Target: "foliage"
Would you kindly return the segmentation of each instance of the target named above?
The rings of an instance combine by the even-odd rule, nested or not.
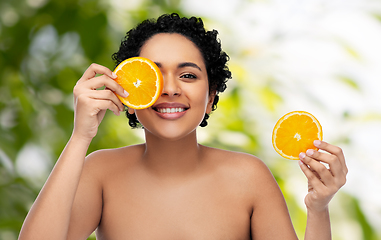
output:
[[[20,1],[2,0],[0,4],[1,19],[0,24],[0,194],[0,239],[16,239],[24,219],[47,176],[71,134],[73,122],[72,88],[92,61],[113,69],[111,54],[117,50],[120,41],[128,29],[144,19],[158,16],[163,13],[177,12],[182,13],[180,0],[159,0],[131,1],[131,7],[117,7],[117,1],[67,0],[24,0]],[[268,159],[267,147],[263,145],[263,126],[259,119],[275,120],[275,108],[283,100],[274,87],[274,80],[270,78],[262,84],[248,80],[249,73],[243,67],[244,54],[231,62],[230,67],[236,77],[229,85],[227,92],[223,94],[217,111],[212,114],[208,128],[200,130],[200,138],[203,143],[213,146],[255,154],[264,159]],[[107,114],[97,135],[91,145],[89,152],[102,148],[118,147],[143,141],[140,130],[129,130],[127,118]],[[306,215],[300,201],[287,186],[288,172],[293,166],[283,161],[266,160],[284,193],[297,231],[299,235],[304,231]],[[346,201],[345,209],[356,209],[343,216],[361,221],[364,239],[376,239],[376,234],[362,212],[357,200]],[[341,77],[342,82],[346,82],[354,88],[358,88],[356,82],[346,77]],[[22,164],[31,164],[28,172]],[[259,100],[253,98],[253,92],[259,96]],[[254,107],[254,103],[265,107]],[[253,108],[258,115],[252,115]]]

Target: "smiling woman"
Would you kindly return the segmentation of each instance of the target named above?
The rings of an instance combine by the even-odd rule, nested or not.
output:
[[[128,108],[129,117],[133,115],[144,126],[145,142],[141,144],[97,151],[86,156],[89,146],[97,131],[107,109],[111,110],[117,115],[124,110],[123,104],[115,94],[128,97],[123,88],[114,81],[117,77],[109,68],[93,63],[78,81],[74,89],[75,110],[74,129],[71,137],[29,213],[20,234],[20,239],[84,239],[95,230],[98,239],[297,239],[283,196],[272,174],[262,161],[253,155],[212,148],[198,144],[196,130],[216,106],[219,92],[223,91],[230,72],[226,65],[228,58],[221,48],[216,31],[205,31],[201,18],[181,18],[176,14],[162,16],[156,21],[146,21],[128,33],[119,50],[114,56],[118,63],[134,55],[150,59],[157,64],[163,76],[163,91],[152,107],[141,109]],[[301,154],[300,167],[308,179],[310,190],[305,199],[308,211],[308,219],[305,240],[317,239],[324,240],[330,239],[328,203],[345,181],[347,170],[341,149],[325,142],[319,141],[314,145],[325,152],[311,151]],[[328,164],[331,168],[327,170],[321,162]],[[135,88],[132,84],[127,90]]]
[[[117,64],[128,58],[135,57],[140,55],[141,48],[150,38],[159,33],[177,33],[188,39],[201,53],[208,77],[209,93],[215,93],[214,101],[212,106],[212,110],[216,110],[219,99],[218,93],[224,92],[227,80],[231,78],[231,73],[226,64],[229,58],[227,54],[222,51],[220,42],[217,39],[217,30],[210,31],[206,31],[201,20],[194,17],[188,19],[179,17],[174,21],[173,16],[164,15],[155,20],[147,20],[138,25],[136,28],[130,30],[122,42],[118,52],[113,54],[113,58]],[[135,127],[139,126],[136,115],[127,113],[129,120],[130,127]],[[201,70],[200,66],[191,62],[183,62],[177,67],[181,68],[186,67],[195,67]],[[204,118],[200,125],[203,127],[207,126],[207,120],[210,114],[205,114]],[[163,51],[164,56],[171,52],[167,51]],[[183,77],[192,78],[195,76],[185,75]],[[160,62],[156,64],[160,67]]]
[[[194,131],[201,122],[205,115],[211,112],[214,99],[215,93],[209,94],[210,92],[206,67],[201,53],[193,43],[181,34],[173,33],[159,33],[148,39],[142,47],[139,56],[151,59],[158,65],[164,77],[164,85],[162,95],[151,109],[137,110],[135,112],[138,120],[147,129],[146,134],[151,133],[156,129],[164,135],[170,133],[176,134],[180,137],[184,134],[188,134]],[[176,113],[175,108],[180,108],[183,110]],[[155,109],[167,109],[163,111],[155,111]],[[133,114],[133,110],[129,108],[129,113]],[[178,120],[176,121],[165,121],[167,120]]]

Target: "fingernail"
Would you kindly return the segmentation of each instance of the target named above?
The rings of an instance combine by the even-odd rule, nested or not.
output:
[[[298,162],[301,167],[303,164],[304,164],[300,159]]]
[[[306,152],[306,153],[308,156],[312,156],[314,152],[314,150],[310,149],[309,148]]]
[[[125,89],[124,92],[124,96],[122,97],[128,97],[129,95],[129,94]]]
[[[113,78],[117,78],[117,76],[115,72],[112,72],[112,76]]]
[[[314,140],[313,144],[317,147],[321,144],[321,141],[319,140]]]
[[[301,152],[299,155],[300,160],[301,159],[304,159],[306,155],[304,152]]]

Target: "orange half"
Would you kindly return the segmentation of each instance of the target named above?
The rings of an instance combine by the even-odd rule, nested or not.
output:
[[[317,149],[313,144],[313,140],[322,140],[322,128],[318,120],[311,114],[307,112],[303,111],[294,111],[289,113],[288,113],[279,119],[274,128],[272,136],[272,142],[273,146],[277,153],[284,157],[288,159],[295,160],[299,160],[299,155],[301,152],[305,152],[309,149]]]
[[[163,87],[163,77],[160,70],[154,62],[146,58],[140,57],[135,57],[124,60],[116,67],[114,71],[117,76],[115,80],[121,86],[129,93],[129,97],[122,97],[118,95],[117,96],[123,104],[131,108],[136,109],[142,109],[147,108],[153,105],[161,95]]]

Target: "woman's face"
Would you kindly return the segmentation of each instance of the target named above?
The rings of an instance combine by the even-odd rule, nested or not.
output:
[[[156,103],[151,108],[140,110],[134,110],[139,121],[144,127],[148,134],[153,134],[161,138],[175,140],[179,139],[194,131],[204,118],[205,113],[210,113],[214,97],[214,94],[209,95],[209,87],[207,73],[203,58],[201,53],[194,43],[180,34],[161,33],[155,35],[146,41],[142,48],[139,56],[147,58],[155,62],[163,73],[164,85],[162,94]]]

